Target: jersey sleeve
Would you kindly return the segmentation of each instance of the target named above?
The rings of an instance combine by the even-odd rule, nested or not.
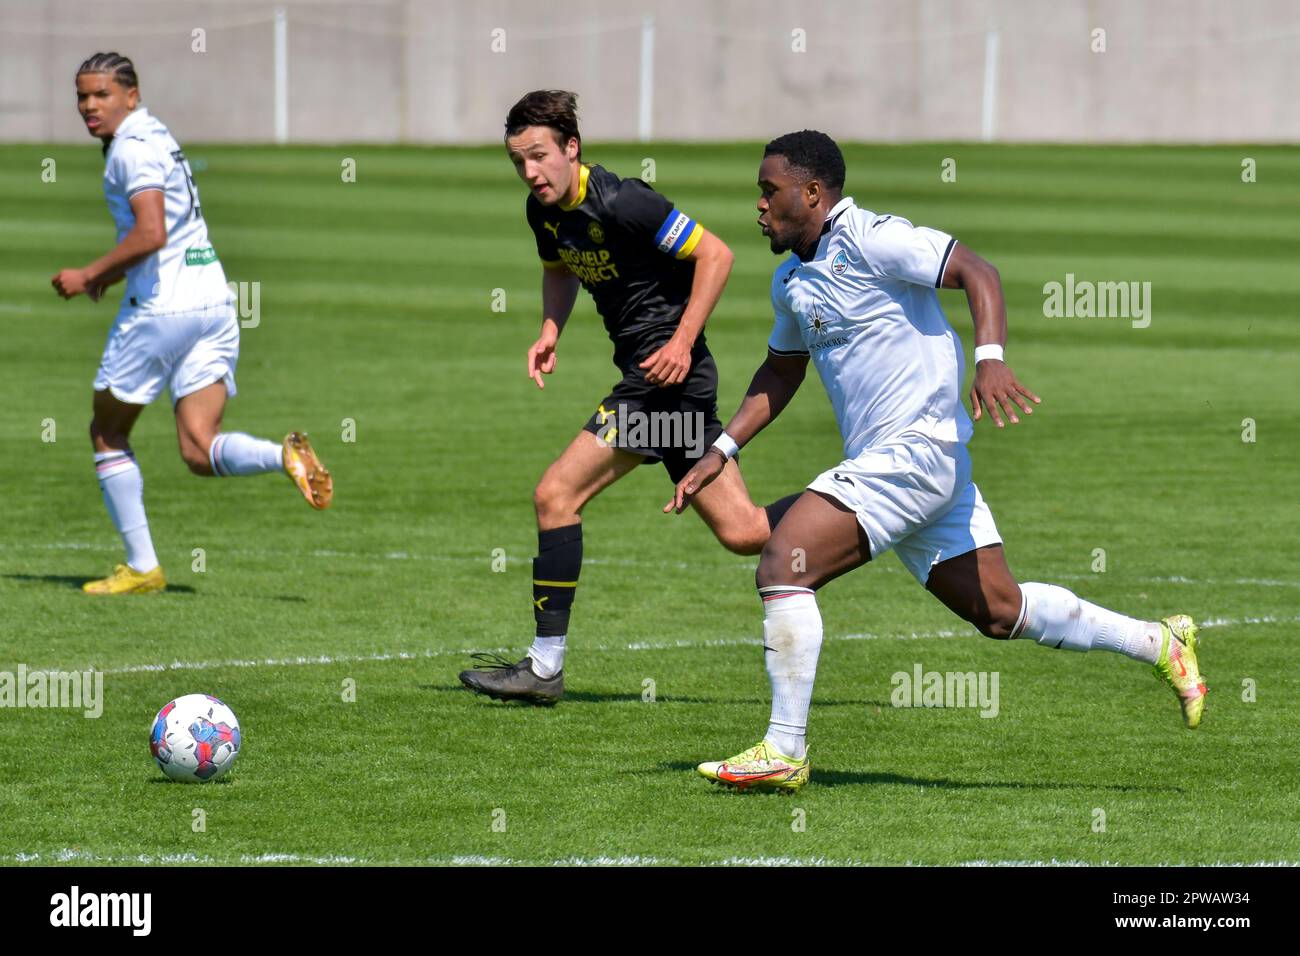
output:
[[[914,226],[908,220],[892,216],[879,216],[867,227],[861,243],[865,258],[883,275],[917,284],[936,288],[941,285],[943,273],[956,241],[952,236],[939,230]]]
[[[801,334],[799,322],[792,309],[784,292],[783,276],[788,270],[783,265],[774,277],[771,290],[771,300],[774,316],[774,322],[768,345],[769,351],[779,356],[809,355]]]
[[[165,191],[168,169],[160,153],[146,142],[137,138],[127,138],[115,143],[109,163],[108,172],[110,181],[128,200],[136,194],[150,189]]]
[[[526,206],[526,218],[534,236],[538,255],[545,268],[558,270],[566,268],[561,258],[555,236],[546,228],[544,211],[541,205],[529,197]]]
[[[659,251],[678,259],[685,259],[694,250],[703,234],[703,227],[690,217],[676,209],[669,200],[638,179],[627,179],[622,181],[613,203],[613,218],[620,228],[633,236],[654,244]]]

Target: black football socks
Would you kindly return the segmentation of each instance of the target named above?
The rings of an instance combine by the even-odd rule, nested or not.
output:
[[[549,530],[538,530],[539,554],[533,561],[533,602],[538,637],[559,637],[567,634],[569,617],[577,586],[582,559],[582,524],[576,524]]]

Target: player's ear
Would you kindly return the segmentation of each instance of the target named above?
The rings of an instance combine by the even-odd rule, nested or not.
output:
[[[820,200],[822,192],[820,182],[815,179],[808,182],[804,188],[805,197],[809,208],[815,208]]]

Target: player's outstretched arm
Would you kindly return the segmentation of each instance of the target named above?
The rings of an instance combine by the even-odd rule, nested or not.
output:
[[[528,351],[527,364],[528,374],[536,383],[539,388],[544,388],[542,374],[552,374],[556,364],[555,348],[560,334],[573,308],[580,285],[579,279],[563,265],[544,267],[542,284],[543,318],[541,333]]]
[[[706,230],[702,230],[701,236],[694,248],[685,258],[695,263],[695,268],[689,300],[673,336],[664,346],[649,355],[638,367],[644,369],[647,382],[663,387],[679,384],[686,379],[691,367],[691,354],[694,344],[724,290],[735,256],[724,242]]]
[[[780,414],[797,391],[805,377],[808,355],[782,356],[770,353],[755,373],[748,390],[739,408],[729,421],[725,430],[738,446],[743,446]],[[680,514],[689,503],[691,497],[717,477],[725,466],[727,457],[715,446],[709,449],[675,487],[674,496],[663,508],[664,513],[673,512]]]
[[[999,429],[1005,426],[1000,411],[1004,409],[1012,424],[1020,423],[1015,411],[1017,404],[1027,416],[1033,412],[1026,399],[1039,404],[1041,399],[1021,383],[1001,357],[981,357],[979,351],[982,346],[996,346],[999,356],[1006,342],[1007,328],[1006,308],[998,271],[994,266],[957,242],[950,255],[940,284],[944,288],[965,290],[975,327],[976,369],[970,397],[973,420],[979,421],[985,408]]]
[[[131,196],[130,203],[136,222],[113,250],[84,268],[62,270],[52,278],[52,287],[66,300],[84,292],[94,300],[98,299],[106,287],[121,278],[127,270],[163,247],[167,239],[163,192],[156,189],[148,189]]]

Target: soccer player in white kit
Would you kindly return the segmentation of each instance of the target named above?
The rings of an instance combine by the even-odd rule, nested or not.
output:
[[[76,76],[78,108],[90,134],[102,139],[105,158],[104,192],[117,228],[117,246],[84,268],[62,269],[51,282],[65,300],[83,292],[97,302],[108,286],[126,278],[124,299],[108,338],[94,383],[92,438],[96,468],[106,507],[125,544],[126,558],[106,579],[85,583],[84,591],[104,596],[164,590],[166,581],[154,550],[143,503],[143,481],[129,444],[129,434],[141,411],[167,387],[173,403],[181,456],[194,474],[225,477],[284,471],[314,509],[324,509],[332,501],[332,480],[302,433],[292,431],[280,444],[220,429],[225,402],[236,393],[234,377],[239,347],[239,325],[231,291],[208,236],[190,166],[169,131],[139,103],[138,81],[132,62],[116,53],[97,53],[82,64]]]
[[[976,372],[970,398],[976,422],[985,408],[999,428],[1038,401],[1003,362],[1007,319],[998,272],[948,234],[860,208],[843,194],[844,160],[836,144],[826,134],[804,130],[769,142],[759,172],[759,223],[774,253],[793,252],[774,272],[771,295],[775,319],[768,354],[722,436],[681,481],[664,511],[678,510],[787,405],[813,361],[831,400],[844,442],[845,460],[815,478],[778,524],[762,553],[755,580],[764,608],[764,650],[773,696],[770,724],[761,743],[726,760],[700,764],[702,776],[737,789],[797,790],[810,778],[805,730],[823,629],[814,591],[892,548],[915,578],[946,606],[990,638],[1030,639],[1051,648],[1110,650],[1149,664],[1175,690],[1187,728],[1199,726],[1206,690],[1198,668],[1196,626],[1186,614],[1151,622],[1132,619],[1085,601],[1058,585],[1016,582],[1007,565],[995,522],[973,481],[967,444],[974,427],[958,396],[964,372],[962,345],[939,305],[936,288],[964,288],[974,321]],[[791,560],[796,548],[803,550],[804,562]]]

